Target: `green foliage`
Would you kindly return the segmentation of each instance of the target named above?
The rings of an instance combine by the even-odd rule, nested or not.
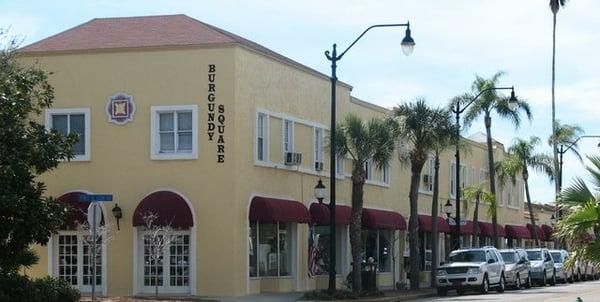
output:
[[[465,201],[479,200],[482,204],[487,206],[487,210],[486,215],[490,218],[496,216],[497,212],[497,203],[496,199],[493,194],[483,188],[483,184],[478,186],[470,186],[466,187],[463,191],[463,196]],[[467,211],[469,203],[465,202],[463,205],[464,210]]]
[[[516,138],[513,144],[509,147],[507,158],[503,161],[495,164],[495,168],[499,181],[504,184],[509,178],[513,184],[514,184],[519,173],[522,173],[525,179],[528,175],[528,167],[547,176],[551,181],[554,180],[554,175],[552,167],[552,158],[548,155],[541,153],[534,153],[536,146],[540,143],[540,139],[533,135],[529,140],[518,138]]]
[[[548,139],[548,145],[552,147],[554,146],[555,140],[557,145],[563,145],[566,149],[566,147],[571,146],[570,150],[579,160],[583,160],[578,150],[578,146],[577,141],[580,136],[584,134],[584,130],[579,126],[575,124],[562,124],[557,120],[555,124],[556,134],[556,141],[552,134]]]
[[[47,277],[30,281],[28,277],[17,274],[0,274],[0,301],[16,301],[39,302],[75,302],[79,301],[81,295],[77,289],[71,287],[66,281],[51,277]]]
[[[53,98],[53,89],[48,82],[48,74],[36,66],[25,66],[19,63],[14,54],[16,43],[10,41],[7,46],[0,46],[0,118],[0,274],[6,274],[17,271],[21,265],[31,265],[31,255],[27,248],[32,244],[45,244],[52,233],[56,231],[62,223],[64,209],[52,199],[43,196],[45,189],[44,184],[36,180],[37,176],[55,168],[60,161],[72,158],[72,146],[78,137],[65,137],[56,132],[48,132],[43,125],[35,120],[43,110],[51,106]],[[4,36],[0,32],[0,40]]]

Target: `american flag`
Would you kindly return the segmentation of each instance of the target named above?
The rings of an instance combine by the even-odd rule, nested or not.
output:
[[[319,235],[314,233],[314,228],[310,228],[309,237],[309,244],[308,267],[308,276],[311,277],[318,275],[320,270],[319,266],[317,264],[317,255]]]

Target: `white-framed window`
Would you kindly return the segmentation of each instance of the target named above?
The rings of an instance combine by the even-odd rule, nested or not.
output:
[[[367,261],[368,257],[372,257],[377,265],[378,272],[390,272],[392,267],[391,265],[392,259],[392,245],[394,242],[394,230],[375,229],[377,230],[368,229],[362,231],[363,246],[364,256],[363,260]]]
[[[139,230],[140,234],[138,238],[139,250],[138,266],[141,270],[140,274],[142,278],[139,280],[142,292],[149,293],[154,293],[156,284],[158,284],[159,292],[166,293],[190,293],[191,279],[191,242],[192,238],[189,230],[178,230],[174,231],[170,234],[173,238],[169,246],[164,249],[161,257],[157,259],[151,256],[156,245],[152,244],[152,239],[151,231]]]
[[[389,163],[387,163],[381,168],[381,172],[382,182],[385,184],[389,184],[390,182],[390,167]]]
[[[324,153],[323,149],[324,149],[323,143],[324,139],[324,132],[322,128],[316,128],[315,126],[314,131],[314,156],[315,168],[320,164],[322,165],[324,162]]]
[[[506,186],[507,196],[507,205],[509,206],[513,206],[513,186],[512,182],[508,182]]]
[[[515,185],[513,191],[513,204],[515,208],[521,207],[520,206],[520,182],[517,180],[515,183]]]
[[[283,151],[286,152],[294,152],[294,122],[291,120],[284,119],[283,122]]]
[[[424,192],[430,193],[433,192],[433,186],[435,170],[435,157],[431,155],[429,155],[427,161],[425,165],[425,173],[423,176],[423,188]]]
[[[451,162],[450,169],[450,196],[451,198],[455,198],[456,196],[456,164],[455,162]]]
[[[479,185],[478,178],[477,180],[478,175],[476,171],[476,167],[474,166],[471,167],[470,181],[470,185],[476,186]]]
[[[173,105],[171,106],[151,106],[151,159],[156,160],[181,159],[198,159],[198,105]]]
[[[344,176],[345,170],[344,172],[344,167],[345,161],[343,156],[337,156],[336,159],[336,174],[339,176]]]
[[[373,175],[372,174],[372,164],[373,166],[372,160],[369,159],[364,162],[365,178],[365,180],[372,180]]]
[[[268,130],[269,120],[269,116],[263,113],[258,113],[256,123],[256,160],[261,161],[269,161],[269,147],[268,138],[269,134]]]
[[[504,201],[503,198],[505,194],[504,195],[504,190],[505,184],[500,184],[502,183],[496,182],[498,183],[497,194],[497,200],[498,206],[503,206]]]
[[[47,130],[54,130],[64,135],[77,134],[79,139],[73,147],[74,155],[73,161],[89,161],[91,158],[91,144],[90,129],[91,125],[90,120],[90,108],[68,108],[66,109],[47,109],[45,113],[45,125]]]
[[[292,275],[292,261],[294,248],[295,248],[292,236],[291,224],[280,222],[265,223],[251,222],[250,227],[249,262],[249,273],[250,277],[271,277],[288,276]]]
[[[52,236],[53,262],[53,276],[57,277],[64,280],[69,284],[83,292],[91,292],[91,288],[94,281],[93,273],[94,265],[92,250],[92,241],[88,232],[80,231],[60,231]],[[104,268],[105,254],[100,235],[97,239],[95,269],[96,270],[95,281],[96,288],[100,291],[103,286]]]

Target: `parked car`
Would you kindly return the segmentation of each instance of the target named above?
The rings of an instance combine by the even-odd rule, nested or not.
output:
[[[562,283],[570,282],[569,283],[573,282],[573,277],[572,270],[569,270],[564,267],[564,262],[568,259],[569,255],[566,250],[549,250],[552,257],[554,261],[554,266],[556,273],[556,278]]]
[[[556,272],[554,266],[554,262],[552,257],[549,252],[547,248],[534,248],[532,249],[528,249],[526,250],[529,260],[531,264],[531,277],[535,283],[536,282],[542,286],[546,286],[547,284],[554,285],[556,284]]]
[[[469,289],[474,289],[484,294],[488,292],[491,287],[494,287],[498,293],[505,291],[505,264],[502,257],[496,248],[492,247],[461,249],[450,252],[448,258],[448,262],[443,264],[438,268],[436,273],[437,283],[437,291],[438,295],[445,296],[450,289],[456,289],[458,294],[462,294]]]
[[[523,286],[530,288],[532,284],[530,273],[530,262],[527,257],[527,253],[522,249],[504,249],[499,251],[505,263],[505,277],[507,285],[513,286],[517,289],[519,289]]]

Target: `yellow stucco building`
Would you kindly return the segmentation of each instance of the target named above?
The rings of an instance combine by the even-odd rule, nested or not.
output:
[[[268,292],[303,291],[326,287],[326,267],[319,261],[309,267],[309,236],[320,239],[316,246],[325,247],[328,236],[325,208],[316,204],[313,190],[319,178],[328,183],[328,162],[325,158],[329,119],[330,83],[327,76],[246,39],[183,15],[96,19],[20,49],[21,60],[27,64],[38,64],[51,74],[50,81],[55,88],[55,104],[41,118],[48,128],[67,133],[78,133],[81,138],[75,149],[77,156],[42,178],[51,196],[82,209],[88,205],[79,201],[81,193],[113,194],[113,202],[102,203],[105,223],[111,226],[111,240],[104,245],[98,263],[96,284],[103,295],[136,295],[153,292],[156,281],[162,293],[205,296],[244,295]],[[405,230],[409,211],[408,192],[410,171],[399,163],[396,156],[383,171],[368,165],[365,189],[365,255],[376,259],[379,265],[378,282],[384,288],[404,280]],[[87,293],[92,282],[88,249],[83,242],[85,234],[73,226],[84,219],[76,212],[63,230],[51,238],[47,246],[37,247],[41,262],[27,271],[29,275],[39,276],[49,274],[63,278]],[[337,230],[339,284],[350,270],[348,227],[345,218],[351,198],[350,159],[339,158],[337,173],[339,216]],[[485,144],[478,134],[468,140],[471,151],[464,153],[461,184],[478,185],[486,180],[487,162]],[[175,239],[159,262],[152,261],[148,254],[148,234],[142,216],[149,212],[157,214],[159,223],[174,226]],[[509,184],[500,189],[498,219],[500,224],[523,226],[523,188],[520,180],[515,186]],[[387,109],[352,97],[352,87],[340,81],[337,87],[338,117],[352,112],[365,119],[387,114]],[[429,250],[427,228],[430,223],[432,159],[424,167],[419,202],[423,255]],[[442,154],[440,173],[440,222],[446,224],[441,207],[454,196],[453,152]],[[123,214],[118,231],[111,210],[118,204]],[[503,159],[505,146],[495,141],[495,160]],[[490,219],[480,214],[484,244]],[[447,236],[441,236],[440,260],[447,252]],[[468,229],[465,233],[464,245],[470,245]],[[423,256],[421,265],[427,270],[427,257]],[[465,218],[471,220],[472,205]]]

